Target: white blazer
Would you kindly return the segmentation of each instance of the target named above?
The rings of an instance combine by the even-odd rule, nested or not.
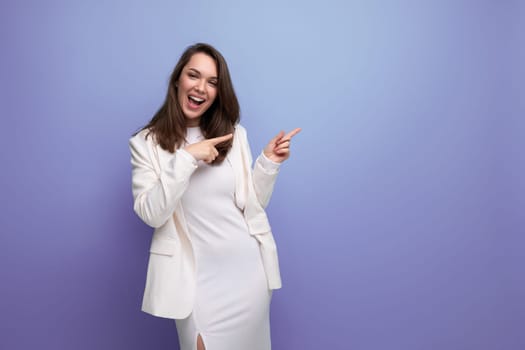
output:
[[[155,316],[178,319],[187,317],[193,309],[196,282],[194,257],[183,208],[180,200],[188,185],[190,177],[197,167],[197,162],[189,153],[180,149],[173,153],[168,152],[155,143],[153,133],[146,139],[147,130],[143,130],[129,140],[132,169],[132,189],[134,200],[134,211],[145,223],[154,228],[150,251],[142,310]],[[277,289],[281,287],[281,281],[276,247],[268,220],[264,209],[269,201],[278,171],[266,171],[261,164],[262,153],[251,170],[252,159],[245,129],[238,124],[235,129],[232,147],[227,156],[233,168],[235,180],[235,203],[242,210],[250,232],[258,240],[269,289]]]

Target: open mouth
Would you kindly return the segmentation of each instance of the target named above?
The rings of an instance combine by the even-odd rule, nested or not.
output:
[[[190,105],[195,106],[199,106],[205,102],[205,99],[190,95],[188,96],[188,100],[190,104]]]

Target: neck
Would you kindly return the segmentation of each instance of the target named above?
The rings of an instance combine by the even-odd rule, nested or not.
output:
[[[198,119],[186,119],[186,127],[198,127],[200,123],[200,120]]]

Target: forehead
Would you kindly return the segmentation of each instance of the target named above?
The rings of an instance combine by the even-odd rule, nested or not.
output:
[[[215,61],[213,58],[203,53],[195,53],[188,62],[185,67],[187,69],[194,69],[198,71],[205,76],[210,76],[217,77],[217,69]]]

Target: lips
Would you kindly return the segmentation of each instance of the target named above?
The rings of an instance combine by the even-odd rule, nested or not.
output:
[[[188,103],[191,108],[197,108],[205,102],[206,100],[203,98],[198,97],[193,95],[189,95],[188,98]]]

